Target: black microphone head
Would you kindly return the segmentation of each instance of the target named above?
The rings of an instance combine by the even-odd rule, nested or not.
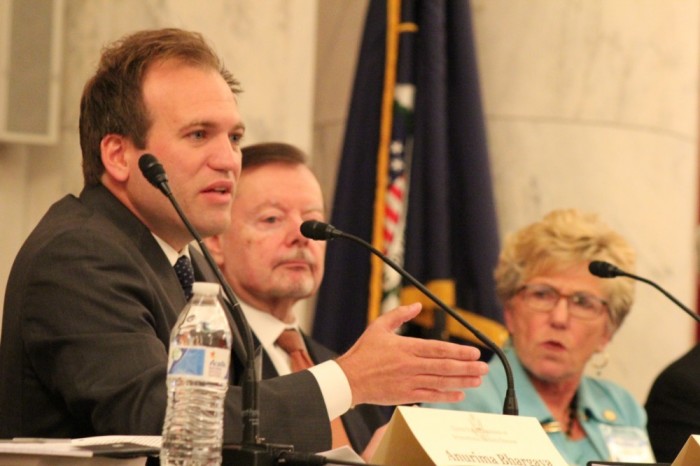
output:
[[[301,234],[309,239],[318,240],[330,240],[339,235],[339,230],[335,229],[332,225],[322,222],[314,220],[303,221],[300,227]]]
[[[613,264],[603,261],[592,261],[589,265],[589,269],[590,273],[598,277],[603,278],[613,278],[624,274],[624,272]]]
[[[145,153],[139,159],[139,168],[144,176],[152,185],[161,190],[164,190],[163,185],[167,186],[168,178],[166,173],[162,165],[155,156],[149,153]]]

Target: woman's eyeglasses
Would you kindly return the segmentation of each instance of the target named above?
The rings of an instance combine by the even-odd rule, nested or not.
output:
[[[521,286],[516,293],[520,295],[525,303],[531,310],[539,312],[551,312],[563,297],[567,300],[569,314],[574,317],[583,320],[594,320],[609,309],[606,301],[591,294],[584,292],[577,292],[570,294],[563,294],[556,289],[548,285],[540,284],[529,284]]]

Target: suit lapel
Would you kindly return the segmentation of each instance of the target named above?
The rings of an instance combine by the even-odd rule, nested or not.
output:
[[[327,348],[323,346],[309,337],[302,331],[301,333],[303,337],[307,350],[312,360],[315,364],[319,364],[328,360],[332,359],[338,355],[334,353]]]
[[[263,350],[262,359],[262,378],[267,379],[275,377],[279,375],[267,352]]]
[[[93,208],[95,214],[106,217],[114,227],[121,231],[128,240],[143,254],[145,261],[159,279],[153,284],[158,290],[161,299],[167,302],[172,309],[173,320],[169,324],[174,326],[175,320],[186,303],[177,275],[162,249],[158,244],[150,231],[138,218],[111,193],[103,185],[84,188],[80,196],[81,201]]]

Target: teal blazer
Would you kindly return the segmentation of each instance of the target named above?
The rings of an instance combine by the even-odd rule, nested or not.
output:
[[[557,429],[548,429],[555,420],[532,384],[517,356],[511,347],[507,347],[504,351],[512,368],[520,415],[534,417],[538,419],[548,433],[550,439],[569,464],[585,466],[589,460],[609,460],[611,456],[606,439],[612,430],[617,438],[621,432],[635,431],[649,446],[648,435],[646,431],[646,412],[628,391],[613,382],[583,376],[578,392],[578,409],[579,419],[588,437],[588,441],[570,441],[565,434]],[[507,386],[505,372],[500,360],[494,356],[489,363],[489,371],[479,387],[465,390],[465,399],[457,403],[443,403],[425,404],[426,407],[489,413],[502,413],[504,399]]]

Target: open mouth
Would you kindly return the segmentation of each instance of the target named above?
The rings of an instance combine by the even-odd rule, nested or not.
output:
[[[202,190],[202,194],[222,199],[226,201],[230,199],[232,191],[232,183],[227,181],[219,181],[211,184],[206,188]]]
[[[232,187],[230,182],[226,181],[216,182],[211,184],[211,185],[204,189],[204,192],[213,192],[223,194],[227,194],[231,193]]]
[[[562,351],[566,350],[566,347],[561,343],[556,341],[550,340],[543,343],[543,346],[548,349],[556,351]]]

